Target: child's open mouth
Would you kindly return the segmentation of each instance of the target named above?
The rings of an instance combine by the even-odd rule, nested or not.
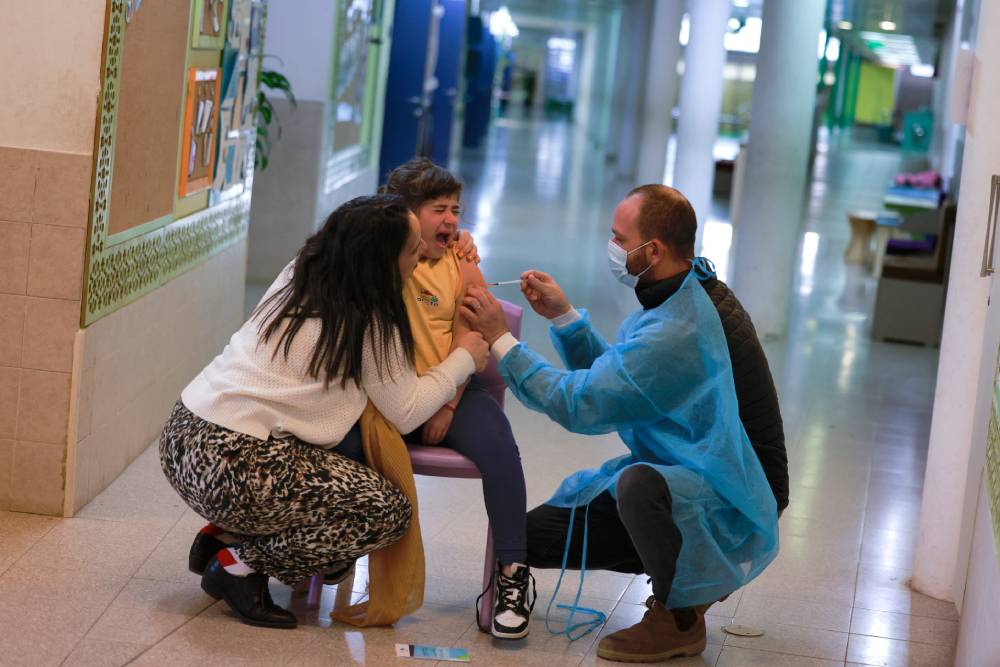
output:
[[[438,233],[435,238],[436,242],[439,246],[443,248],[447,248],[451,241],[452,234],[448,233]]]

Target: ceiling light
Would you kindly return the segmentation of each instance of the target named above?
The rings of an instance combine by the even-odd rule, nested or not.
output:
[[[849,21],[843,20],[838,22],[837,27],[841,30],[853,30],[853,23]]]
[[[897,26],[895,22],[886,20],[879,22],[879,26],[882,30],[889,31],[895,31]]]
[[[489,19],[489,30],[494,36],[499,38],[508,37],[512,38],[518,36],[519,32],[506,5],[502,5],[500,8],[492,13]]]
[[[577,45],[576,40],[568,38],[556,37],[550,37],[547,41],[547,47],[552,50],[574,51]]]
[[[935,69],[933,65],[920,63],[911,65],[909,69],[911,75],[915,77],[928,78],[933,78],[935,73]]]
[[[749,0],[732,0],[732,6],[739,8],[745,8],[749,7]]]

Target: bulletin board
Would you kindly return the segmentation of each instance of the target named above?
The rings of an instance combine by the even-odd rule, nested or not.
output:
[[[124,27],[115,137],[115,155],[108,234],[112,236],[171,215],[174,203],[174,178],[185,76],[189,14],[183,4],[170,0],[144,0]]]
[[[94,154],[94,164],[81,325],[87,326],[247,236],[250,194],[241,187],[229,200],[209,202],[218,166],[223,48],[229,34],[229,0],[106,0],[105,30]],[[266,0],[247,0],[259,17],[254,41],[251,21],[246,24],[247,42],[246,63],[260,63]],[[243,95],[256,98],[258,80],[254,73],[247,78]],[[245,119],[244,131],[254,126],[252,112],[237,116]],[[252,180],[252,151],[249,166],[240,176]],[[221,12],[221,20],[212,20],[208,12]]]

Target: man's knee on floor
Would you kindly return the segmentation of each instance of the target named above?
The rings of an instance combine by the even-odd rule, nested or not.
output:
[[[648,465],[638,464],[630,467],[623,471],[616,484],[616,492],[619,508],[638,503],[647,503],[665,497],[670,498],[668,487],[665,479],[657,470]]]

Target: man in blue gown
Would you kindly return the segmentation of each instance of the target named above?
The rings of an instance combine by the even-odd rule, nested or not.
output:
[[[517,399],[578,434],[618,432],[629,453],[569,476],[547,503],[529,513],[529,564],[533,567],[595,568],[648,574],[653,590],[644,619],[636,625],[602,638],[597,653],[605,659],[640,662],[701,653],[705,646],[704,609],[755,578],[778,553],[777,511],[787,503],[787,466],[782,435],[779,458],[755,450],[742,421],[730,352],[734,347],[708,285],[719,285],[709,262],[693,256],[696,220],[691,204],[677,190],[659,185],[638,187],[618,205],[607,250],[613,276],[635,290],[643,308],[623,321],[615,343],[609,343],[591,327],[586,311],[574,310],[553,278],[536,270],[524,273],[520,287],[536,312],[552,321],[551,339],[568,370],[559,369],[510,335],[499,305],[488,291],[471,288],[461,310],[473,327],[483,332],[499,362],[499,369]],[[769,371],[757,361],[757,376],[765,377],[780,432],[780,419]]]

